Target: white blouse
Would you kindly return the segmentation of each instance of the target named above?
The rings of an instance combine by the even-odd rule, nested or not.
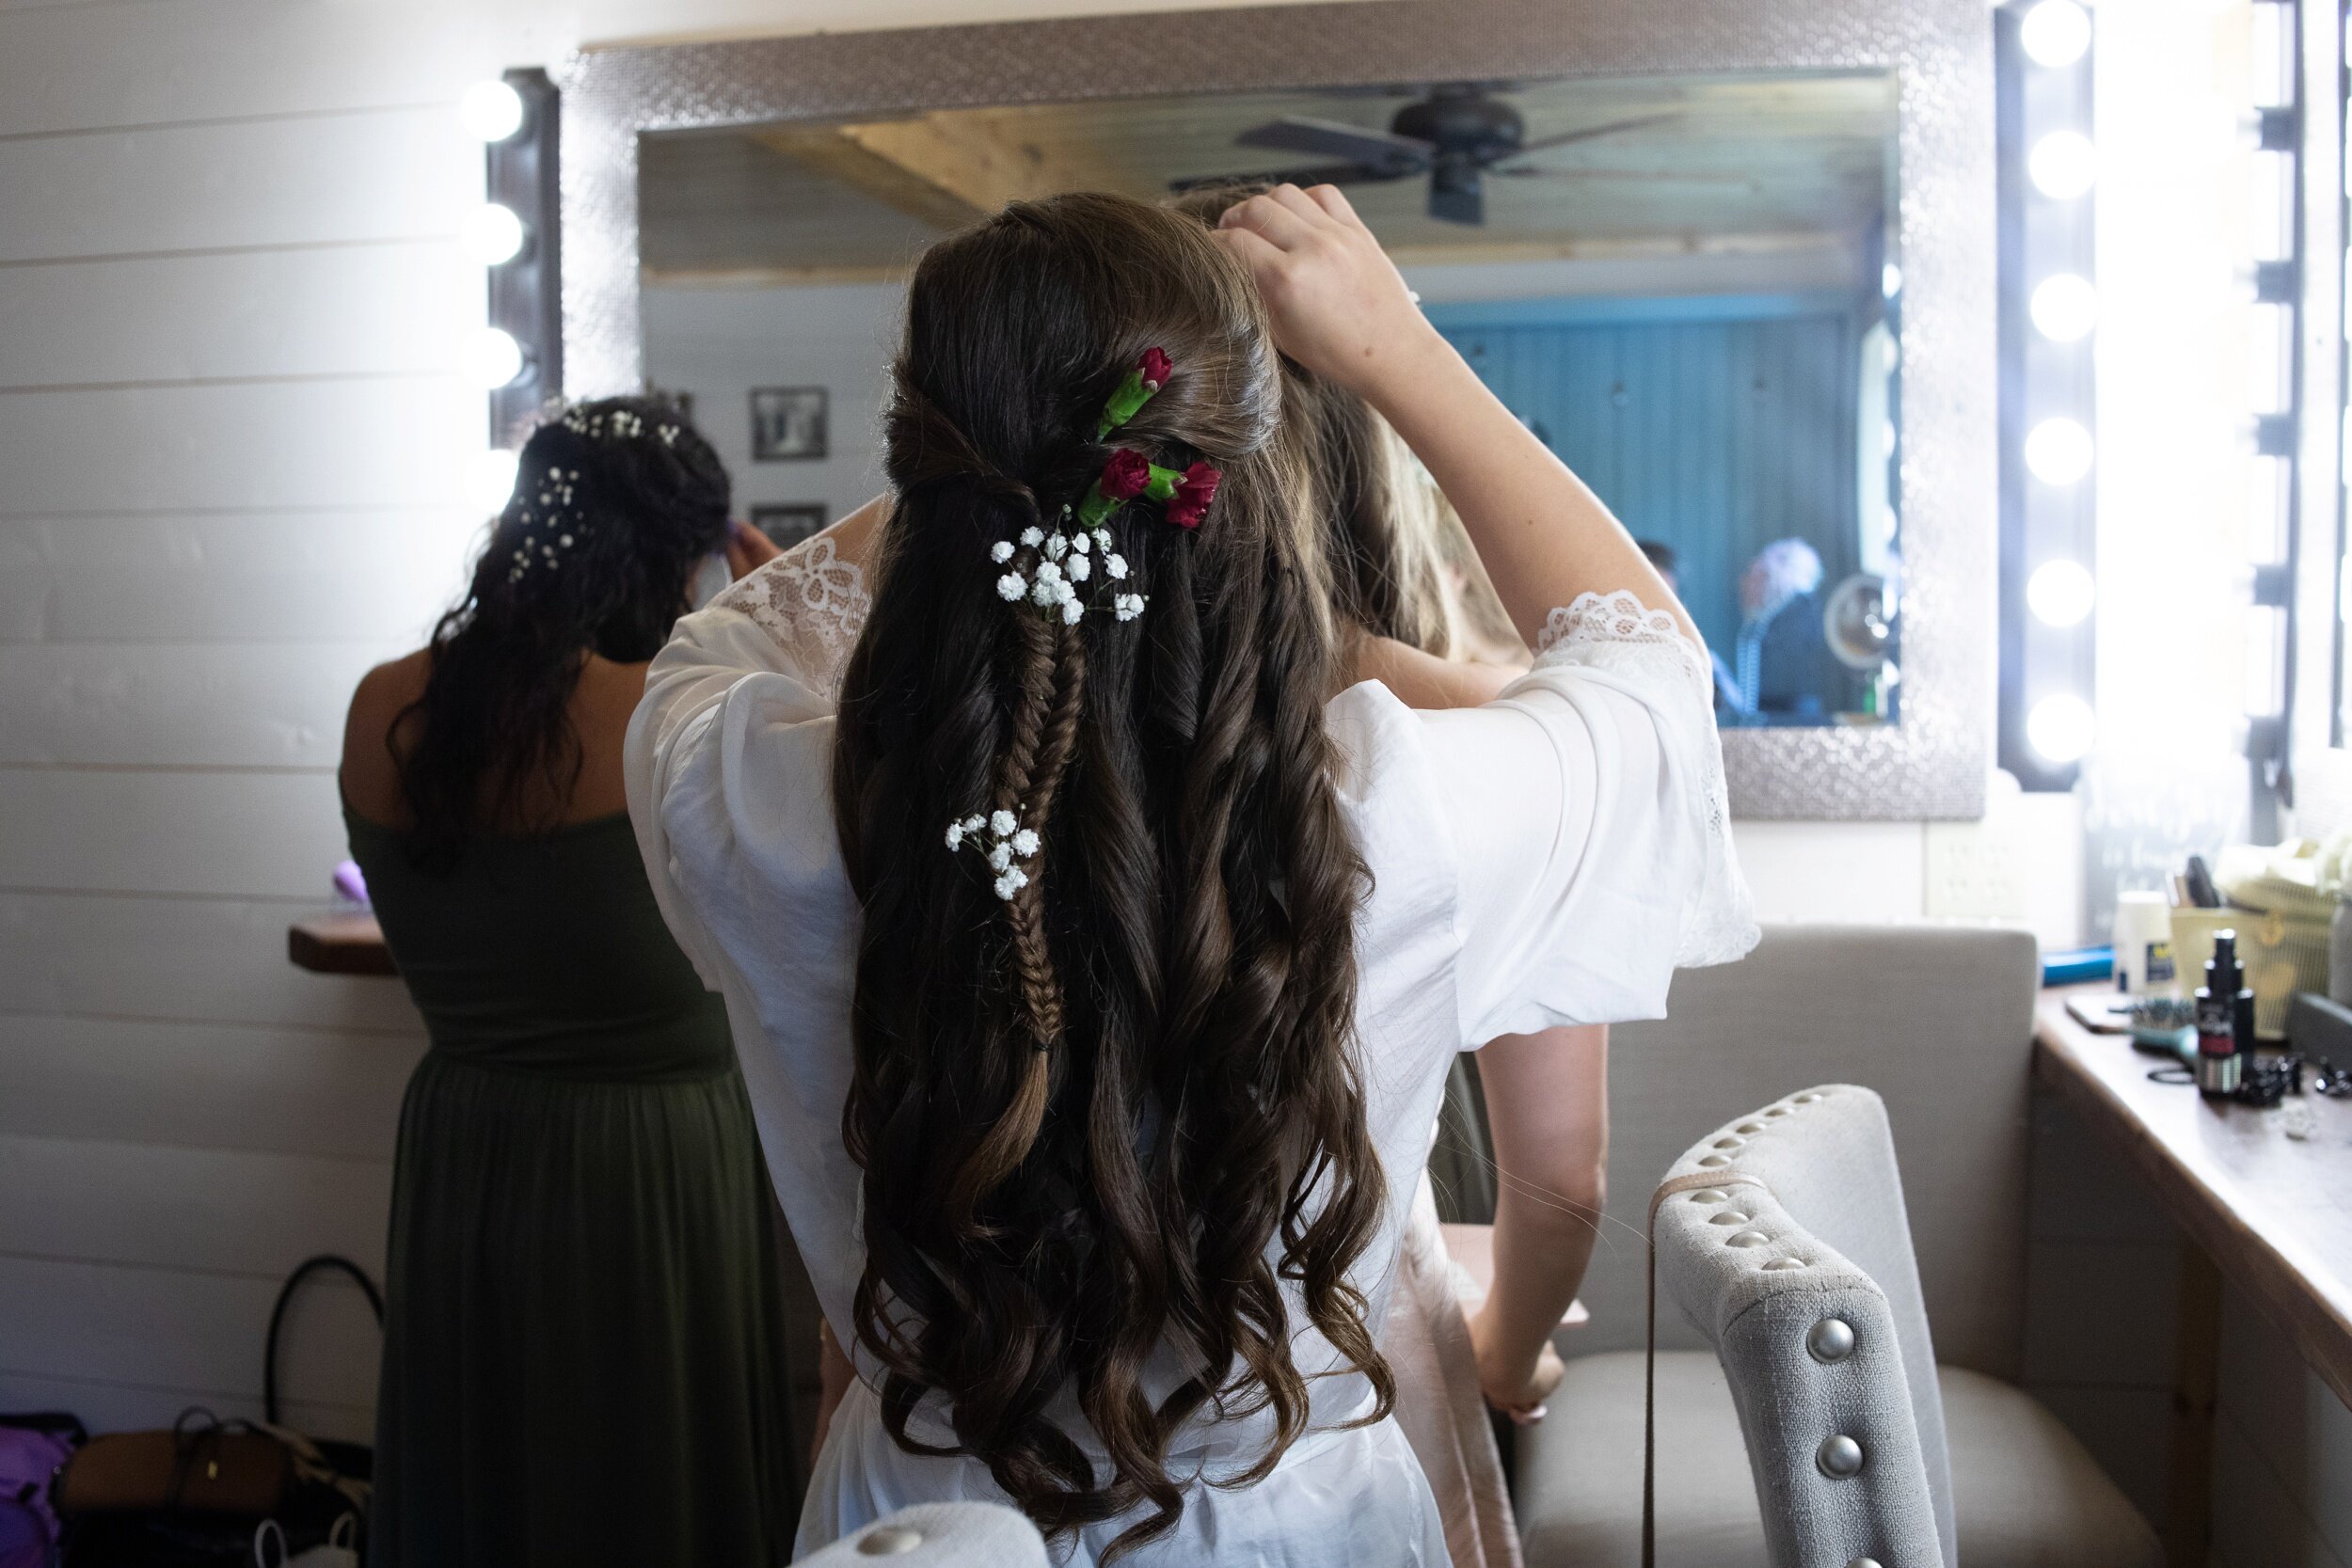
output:
[[[1375,1324],[1384,1322],[1399,1243],[1453,1054],[1502,1034],[1661,1016],[1673,969],[1732,960],[1755,944],[1756,926],[1729,838],[1707,656],[1665,615],[1619,592],[1552,611],[1533,672],[1481,708],[1417,713],[1375,682],[1356,685],[1327,704],[1342,811],[1375,880],[1357,929],[1358,1022],[1369,1126],[1388,1176],[1389,1212],[1355,1272]],[[629,805],[654,889],[673,930],[709,985],[723,993],[776,1190],[835,1337],[852,1346],[850,1298],[863,1269],[859,1172],[842,1145],[859,910],[840,861],[829,783],[838,678],[869,606],[861,572],[821,536],[786,553],[683,620],[651,668],[626,749]],[[1255,1488],[1191,1490],[1182,1525],[1133,1560],[1317,1568],[1371,1563],[1444,1564],[1435,1506],[1394,1422],[1334,1431],[1371,1399],[1351,1372],[1313,1382],[1314,1430]],[[891,1443],[864,1386],[852,1391],[818,1461],[798,1544],[803,1553],[913,1502],[1001,1496],[977,1461],[910,1456]],[[1203,1422],[1176,1445],[1209,1479],[1260,1452],[1265,1433],[1256,1421]],[[1319,1334],[1298,1329],[1293,1354],[1309,1376],[1342,1364]],[[1084,1530],[1057,1556],[1090,1564],[1122,1522]],[[1153,1381],[1170,1386],[1184,1374],[1172,1351]]]

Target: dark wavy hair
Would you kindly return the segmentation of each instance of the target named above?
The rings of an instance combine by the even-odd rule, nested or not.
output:
[[[904,1449],[970,1454],[1049,1533],[1146,1508],[1109,1556],[1165,1534],[1181,1516],[1186,1483],[1168,1472],[1169,1439],[1193,1416],[1272,1413],[1273,1440],[1232,1485],[1263,1480],[1307,1425],[1310,1388],[1293,1355],[1286,1290],[1388,1412],[1394,1391],[1349,1271],[1375,1236],[1385,1196],[1355,1055],[1353,923],[1370,880],[1339,812],[1322,709],[1338,675],[1326,578],[1295,455],[1280,436],[1280,379],[1255,287],[1197,222],[1120,197],[1076,195],[1016,205],[929,250],[914,272],[885,431],[896,508],[882,537],[872,612],[846,671],[834,773],[841,842],[863,914],[845,1141],[862,1168],[866,1265],[854,1300],[856,1338],[882,1370],[882,1418]],[[1132,623],[1094,612],[1073,627],[996,597],[990,550],[1078,499],[1109,452],[1090,438],[1096,415],[1127,369],[1152,345],[1172,356],[1173,378],[1116,439],[1171,467],[1205,458],[1224,478],[1203,526],[1188,531],[1138,503],[1110,524],[1150,608]],[[1001,901],[979,857],[942,846],[950,820],[1009,809],[1042,836],[1025,888]],[[955,1445],[934,1449],[909,1435],[909,1417],[932,1393],[944,1396]],[[1142,1377],[1164,1344],[1179,1348],[1193,1374],[1155,1403]],[[1104,1475],[1054,1416],[1078,1410],[1110,1459]]]
[[[428,645],[430,672],[421,697],[400,714],[390,731],[420,863],[445,867],[484,830],[538,832],[551,826],[577,782],[582,756],[568,707],[588,652],[623,663],[647,661],[659,651],[686,605],[689,583],[701,558],[723,546],[729,523],[730,480],[713,449],[668,403],[640,397],[580,404],[534,428],[520,450],[514,491],[493,524],[466,594],[437,623]]]

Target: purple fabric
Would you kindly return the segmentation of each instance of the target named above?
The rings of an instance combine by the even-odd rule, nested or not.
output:
[[[0,1425],[0,1568],[45,1568],[60,1527],[50,1502],[50,1482],[56,1471],[70,1455],[72,1446],[63,1434],[35,1428]]]

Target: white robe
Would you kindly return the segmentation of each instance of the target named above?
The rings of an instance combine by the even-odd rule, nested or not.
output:
[[[1387,1174],[1388,1213],[1354,1273],[1377,1325],[1386,1316],[1402,1238],[1451,1057],[1467,1043],[1553,1026],[1661,1017],[1673,969],[1740,958],[1756,940],[1749,900],[1730,846],[1707,658],[1666,617],[1618,593],[1554,610],[1533,672],[1482,708],[1413,712],[1375,682],[1354,686],[1327,704],[1343,815],[1375,883],[1357,926],[1358,1024],[1368,1124]],[[859,1173],[841,1143],[859,909],[840,862],[830,787],[836,684],[869,604],[861,574],[820,537],[787,552],[682,621],[651,669],[626,750],[629,805],[656,895],[681,945],[726,1002],[770,1169],[835,1338],[853,1346],[850,1300],[864,1265]],[[1360,1376],[1314,1378],[1313,1429],[1253,1488],[1192,1487],[1178,1528],[1129,1559],[1139,1568],[1177,1564],[1325,1568],[1446,1562],[1438,1510],[1394,1419],[1342,1430],[1371,1398]],[[799,1538],[803,1553],[916,1501],[1002,1497],[977,1461],[906,1454],[882,1432],[874,1397],[855,1386],[819,1456]],[[1241,1418],[1179,1434],[1177,1451],[1213,1476],[1246,1464],[1263,1447],[1263,1423]],[[1128,1521],[1111,1520],[1057,1544],[1057,1560],[1090,1564]],[[1295,1363],[1309,1376],[1341,1364],[1329,1343],[1303,1325],[1293,1336]],[[917,1411],[917,1434],[945,1437],[935,1412]],[[1170,1353],[1156,1380],[1171,1386],[1185,1372]],[[976,564],[974,593],[992,591]]]

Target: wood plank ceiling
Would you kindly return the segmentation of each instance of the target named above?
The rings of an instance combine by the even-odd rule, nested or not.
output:
[[[1381,128],[1422,89],[1405,87],[1154,98],[949,111],[868,123],[775,125],[649,135],[641,153],[642,261],[649,279],[818,281],[899,277],[925,244],[1008,200],[1085,187],[1159,199],[1173,180],[1316,163],[1237,145],[1239,133],[1285,113]],[[1524,116],[1528,141],[1588,127],[1662,118],[1522,158],[1540,177],[1486,179],[1487,222],[1474,229],[1428,218],[1424,178],[1350,186],[1351,199],[1401,260],[1423,261],[1793,249],[1856,239],[1880,221],[1892,198],[1894,86],[1884,73],[1567,80],[1502,85],[1497,91]]]

